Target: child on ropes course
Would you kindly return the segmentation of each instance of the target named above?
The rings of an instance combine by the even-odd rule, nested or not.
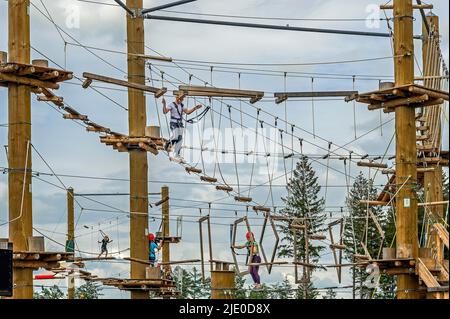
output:
[[[162,245],[162,240],[160,240],[159,244],[156,244],[155,242],[155,238],[154,234],[150,233],[148,236],[149,242],[149,260],[151,264],[153,267],[156,260],[156,253],[161,249]]]
[[[184,107],[183,100],[184,102],[185,94],[179,93],[176,97],[175,101],[168,105],[165,99],[162,99],[163,109],[164,114],[171,113],[170,128],[172,133],[169,141],[165,145],[164,147],[167,152],[170,146],[174,146],[173,152],[173,156],[170,158],[175,161],[180,162],[184,161],[180,155],[182,144],[184,124],[183,121],[183,113],[189,115],[193,113],[193,112],[203,107],[200,104],[190,109]]]
[[[235,249],[247,249],[249,264],[261,264],[261,257],[259,256],[259,252],[258,245],[254,238],[254,234],[251,232],[247,232],[246,236],[247,240],[246,244],[241,246],[234,246]],[[259,289],[261,288],[259,272],[259,265],[249,265],[249,271],[255,284],[255,289]]]
[[[100,258],[105,252],[105,258],[109,257],[108,256],[108,252],[107,245],[112,242],[114,241],[112,240],[110,240],[108,235],[107,235],[102,231],[100,230],[101,233],[103,237],[102,241],[98,241],[98,243],[101,243],[101,251],[97,258]]]

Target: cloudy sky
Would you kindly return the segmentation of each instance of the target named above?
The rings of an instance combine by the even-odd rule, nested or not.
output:
[[[220,176],[210,149],[233,150],[230,127],[244,130],[235,132],[236,149],[245,153],[251,150],[266,153],[300,152],[299,139],[303,139],[303,152],[312,156],[326,202],[326,210],[332,218],[341,217],[341,206],[345,210],[346,181],[357,175],[359,169],[353,164],[349,167],[338,159],[324,160],[330,142],[336,154],[347,157],[350,151],[360,155],[393,155],[393,116],[370,111],[363,105],[347,104],[340,99],[306,100],[293,100],[281,105],[275,105],[272,93],[285,91],[344,90],[368,91],[377,89],[379,81],[393,80],[392,47],[388,38],[334,35],[226,27],[158,21],[146,21],[146,54],[173,57],[177,63],[152,62],[152,71],[147,70],[148,83],[173,89],[180,84],[189,82],[190,73],[194,85],[212,84],[219,87],[251,89],[266,92],[266,97],[254,106],[239,100],[213,101],[212,110],[199,125],[188,126],[186,147],[208,146],[203,159],[207,174]],[[64,185],[56,178],[43,174],[33,179],[33,215],[35,228],[55,241],[46,240],[47,249],[60,250],[65,240],[66,200],[64,188],[71,186],[80,194],[128,192],[128,156],[101,145],[97,134],[87,132],[77,123],[66,120],[51,106],[32,98],[32,142],[49,166],[34,151],[33,170],[43,173],[56,172]],[[80,79],[83,71],[126,79],[126,28],[124,11],[109,0],[89,1],[65,0],[31,0],[31,28],[32,58],[52,60],[50,64],[72,70]],[[160,14],[282,25],[381,32],[388,32],[386,20],[377,25],[368,25],[366,19],[380,3],[366,0],[339,1],[335,0],[302,1],[294,0],[254,0],[238,1],[201,0]],[[187,175],[182,167],[170,162],[163,153],[156,157],[149,155],[150,192],[158,193],[162,185],[170,186],[172,219],[171,227],[175,235],[177,216],[183,216],[183,242],[171,250],[173,260],[199,258],[198,217],[208,213],[208,203],[212,203],[214,258],[231,260],[229,226],[236,219],[246,214],[246,206],[239,206],[225,194],[215,191],[213,186],[201,184],[197,177]],[[76,215],[77,223],[76,234],[78,249],[95,254],[98,250],[99,228],[109,233],[114,241],[110,249],[119,257],[129,256],[128,196],[100,197],[77,197]],[[293,163],[272,155],[268,165],[264,157],[258,158],[252,175],[253,156],[237,156],[238,170],[236,175],[233,155],[221,159],[221,170],[228,184],[238,184],[243,195],[250,195],[256,202],[281,207],[285,182]],[[128,129],[127,93],[121,88],[96,83],[96,91],[81,89],[80,82],[75,79],[62,85],[58,92],[68,104],[92,120],[116,131],[126,133]],[[128,262],[118,260],[110,263],[88,263],[87,269],[100,277],[128,278]],[[433,12],[441,17],[442,53],[448,65],[448,0],[435,0]],[[161,125],[163,136],[168,137],[166,121],[157,110],[162,105],[148,94],[147,99],[148,125]],[[7,1],[0,2],[0,50],[7,51]],[[269,275],[262,269],[263,282],[273,283],[293,276],[293,267],[278,267]],[[0,225],[7,221],[7,174],[0,176]],[[340,286],[333,271],[317,273],[313,279],[317,287]],[[0,89],[0,124],[7,124],[7,91]],[[274,18],[279,20],[244,19],[181,14],[177,11],[195,13]],[[184,154],[190,163],[203,167],[199,150],[186,150]],[[250,211],[250,221],[257,238],[261,232],[262,218]],[[160,210],[151,207],[150,232],[158,231]],[[261,108],[260,120],[266,123],[264,132],[259,131],[256,148],[255,135],[257,108]],[[275,123],[276,116],[278,128],[290,131],[294,124],[294,137],[284,134],[282,144],[278,130],[269,130]],[[264,242],[267,253],[271,253],[274,235],[267,230]],[[127,298],[128,294],[107,288],[105,297]],[[7,145],[7,128],[0,125],[0,145]],[[274,176],[273,201],[267,186],[269,174]],[[415,34],[421,33],[420,15],[416,11]],[[0,155],[0,167],[8,167],[3,146]],[[320,261],[325,264],[334,263],[328,250]],[[415,41],[418,64],[422,60],[420,41]],[[145,7],[157,6],[169,1],[144,1]],[[444,149],[448,149],[448,120],[444,124],[445,135]],[[221,128],[221,137],[208,131],[214,121],[216,129]],[[8,230],[6,224],[0,228],[0,237],[7,237]],[[381,185],[387,181],[378,173],[376,184]],[[232,105],[231,126],[227,108],[224,103]],[[197,101],[187,100],[188,105],[209,102],[202,99]],[[350,285],[350,279],[346,274],[341,286]],[[248,191],[249,185],[266,185]],[[238,236],[244,240],[244,229],[240,229]],[[158,195],[150,197],[150,203],[158,200]],[[344,298],[349,296],[343,289],[339,294]],[[375,173],[363,170],[367,176]]]

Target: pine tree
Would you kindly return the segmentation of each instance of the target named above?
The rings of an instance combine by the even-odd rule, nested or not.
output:
[[[286,198],[282,198],[285,206],[280,212],[280,215],[290,218],[280,226],[280,230],[283,235],[278,255],[280,257],[294,257],[293,245],[294,239],[291,226],[294,218],[300,218],[307,219],[308,223],[308,234],[314,234],[319,233],[324,230],[324,223],[326,219],[326,215],[324,211],[325,202],[323,198],[319,196],[321,189],[315,172],[306,156],[302,156],[299,161],[287,186],[288,194]],[[325,247],[309,243],[309,257],[310,263],[316,263],[319,261],[320,253]],[[298,254],[297,258],[302,261],[305,257],[305,241],[301,233],[297,238]]]
[[[190,298],[191,294],[191,291],[193,284],[192,280],[191,275],[188,271],[185,270],[180,267],[176,267],[174,273],[174,279],[176,284],[176,288],[180,293],[178,299],[186,299]]]
[[[307,282],[309,283],[302,283],[298,285],[295,296],[296,299],[315,299],[319,296],[319,292],[318,291],[314,286],[312,282]]]
[[[235,280],[235,291],[234,295],[235,299],[247,299],[246,291],[245,286],[246,279],[242,276],[240,276],[236,275]]]
[[[337,299],[337,295],[336,291],[332,288],[328,288],[330,289],[327,289],[326,293],[323,297],[323,299],[333,299],[331,300]]]
[[[92,282],[88,281],[86,283],[75,289],[75,299],[98,299],[101,294],[99,293],[102,289],[101,287]]]
[[[293,295],[292,286],[288,279],[286,278],[285,278],[282,283],[277,283],[272,285],[270,290],[270,294],[269,295],[270,299],[292,299]]]
[[[354,261],[354,255],[365,255],[366,253],[363,248],[362,244],[366,245],[368,251],[371,257],[375,259],[379,258],[382,251],[380,246],[384,244],[382,241],[382,237],[377,228],[375,223],[368,214],[367,206],[360,203],[361,200],[376,200],[378,196],[377,190],[373,186],[373,181],[366,178],[361,172],[356,178],[346,200],[349,209],[352,217],[346,221],[343,238],[343,242],[347,248],[344,252],[345,257],[350,261]],[[372,292],[364,286],[364,282],[369,275],[365,269],[360,268],[350,269],[356,283],[356,290],[360,298],[364,299],[370,296]],[[388,213],[383,212],[382,208],[376,207],[369,207],[371,211],[384,231],[389,224],[388,219]]]
[[[40,292],[34,292],[34,294],[33,298],[36,299],[64,299],[65,297],[64,293],[62,292],[58,286],[54,285],[51,287],[42,287]]]

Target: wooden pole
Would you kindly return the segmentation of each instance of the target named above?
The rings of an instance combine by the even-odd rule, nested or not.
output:
[[[67,235],[66,252],[74,252],[74,225],[74,189],[70,187],[67,191],[67,202],[68,216],[67,223],[68,227],[67,231]],[[74,274],[69,274],[68,279],[68,299],[75,299],[75,278]]]
[[[32,234],[32,221],[31,156],[31,113],[31,92],[29,86],[14,83],[10,83],[8,87],[8,118],[9,123],[8,134],[8,158],[10,171],[8,178],[9,200],[9,239],[13,244],[15,250],[28,250],[27,240]],[[29,0],[9,0],[8,5],[8,39],[9,61],[30,64],[30,35]],[[13,294],[13,299],[33,299],[33,275],[31,269],[15,268],[13,278],[15,286]]]
[[[440,202],[444,201],[443,190],[442,166],[438,164],[430,164],[429,166],[434,169],[424,173],[424,196],[426,202]],[[423,68],[425,71],[424,77],[440,76],[439,67],[435,66],[430,68],[430,64],[434,64],[432,61],[436,53],[430,51],[432,47],[425,22],[423,22]],[[436,134],[435,146],[441,146],[441,132],[440,111],[439,106],[432,106],[427,109],[427,113],[431,113],[427,120],[433,120],[433,116],[435,118],[437,127],[434,128],[434,134]],[[433,14],[429,14],[426,18],[431,27],[430,31],[435,33],[435,37],[431,39],[431,41],[438,41],[439,37],[439,17]],[[434,240],[435,244],[433,248],[436,253],[436,259],[441,262],[443,262],[444,256],[444,250],[442,242],[437,234],[434,234]],[[444,218],[444,205],[434,205],[424,208],[427,210],[440,220]],[[424,86],[432,85],[441,80],[432,79],[424,81]]]
[[[140,150],[133,150],[129,152],[130,162],[130,208],[131,212],[139,212],[139,214],[131,214],[130,219],[130,257],[143,260],[148,259],[148,241],[146,237],[148,230],[148,173],[147,152]],[[145,51],[144,42],[144,23],[142,18],[134,18],[127,14],[127,39],[128,61],[128,81],[138,84],[145,85],[145,60],[135,54],[144,55]],[[143,91],[129,88],[128,92],[129,126],[129,136],[144,136],[147,119],[146,116],[146,101]],[[146,266],[135,262],[131,262],[131,279],[142,279],[146,278],[145,270]],[[143,0],[127,0],[126,4],[130,9],[135,10],[143,8]],[[149,298],[149,294],[141,291],[131,291],[131,299],[145,299]]]
[[[398,192],[396,203],[397,225],[397,258],[419,258],[418,233],[418,211],[416,190],[417,186],[417,155],[416,138],[415,109],[405,105],[396,107],[395,111],[396,131],[396,182],[398,186],[405,184]],[[407,85],[414,83],[414,54],[413,31],[413,5],[412,0],[394,0],[394,24],[395,86]],[[401,275],[397,276],[398,299],[416,299],[420,296],[417,291],[419,282],[418,277],[413,274]]]
[[[163,239],[162,256],[162,260],[163,264],[170,262],[170,244],[168,240],[164,240],[170,236],[169,227],[170,227],[169,212],[169,200],[165,200],[162,205],[162,235]],[[167,186],[163,186],[161,192],[161,196],[162,200],[169,198],[169,189]],[[171,266],[168,263],[163,266],[165,274],[167,270],[170,271]],[[162,299],[169,299],[167,296]]]

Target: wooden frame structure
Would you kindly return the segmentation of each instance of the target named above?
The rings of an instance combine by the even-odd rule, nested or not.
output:
[[[286,101],[290,98],[311,98],[334,97],[346,97],[357,94],[359,93],[356,91],[319,91],[315,92],[309,91],[311,92],[286,92],[274,93],[274,97],[276,98],[275,104],[280,104]]]
[[[260,91],[254,91],[235,89],[217,88],[213,87],[197,86],[185,86],[183,85],[178,87],[180,88],[172,93],[175,95],[181,94],[186,96],[201,97],[211,97],[209,98],[218,97],[243,98],[250,98],[250,103],[255,104],[263,98],[265,93]]]
[[[330,237],[331,244],[330,245],[330,249],[332,250],[333,256],[335,262],[339,285],[342,281],[342,267],[338,265],[342,265],[342,258],[343,256],[342,251],[346,248],[343,242],[344,223],[344,219],[343,218],[331,223],[328,225],[328,229]],[[340,226],[339,231],[340,236],[339,237],[339,242],[335,242],[334,239],[333,232],[333,228],[336,226]],[[337,255],[336,250],[338,250],[338,254]]]
[[[270,209],[269,212],[265,212],[264,215],[264,221],[260,238],[259,242],[261,253],[263,257],[263,259],[269,274],[271,273],[273,266],[275,262],[276,255],[278,248],[280,239],[277,231],[276,226],[270,214]],[[264,249],[263,242],[264,237],[266,228],[268,223],[270,223],[273,232],[275,237],[275,242],[270,261],[268,261],[266,254]]]
[[[236,220],[233,224],[233,230],[232,241],[231,250],[234,263],[235,267],[236,274],[242,277],[250,273],[248,270],[241,272],[240,269],[237,258],[237,255],[233,247],[236,245],[236,238],[237,228],[239,224],[245,222],[246,227],[248,232],[252,232],[251,229],[248,219],[245,215],[244,217],[241,218]],[[252,256],[247,256],[246,263],[247,266],[249,264],[252,257]],[[250,261],[249,258],[250,257]]]
[[[213,269],[213,253],[212,246],[211,233],[210,216],[209,215],[203,217],[199,219],[199,227],[200,243],[201,265],[202,279],[204,283],[205,279],[205,267],[204,265],[205,261],[204,257],[203,238],[203,228],[202,226],[205,221],[207,222],[208,241],[209,255],[210,271],[214,270]]]
[[[310,282],[310,269],[311,267],[309,259],[309,243],[308,228],[308,224],[307,220],[299,219],[293,219],[291,226],[291,230],[293,233],[293,239],[294,243],[293,246],[294,262],[295,284],[304,284]],[[298,234],[299,230],[303,232],[305,243],[305,255],[303,260],[301,261],[298,260],[298,250],[299,248],[297,243],[298,239]],[[299,280],[299,275],[298,266],[303,266],[303,277]]]

